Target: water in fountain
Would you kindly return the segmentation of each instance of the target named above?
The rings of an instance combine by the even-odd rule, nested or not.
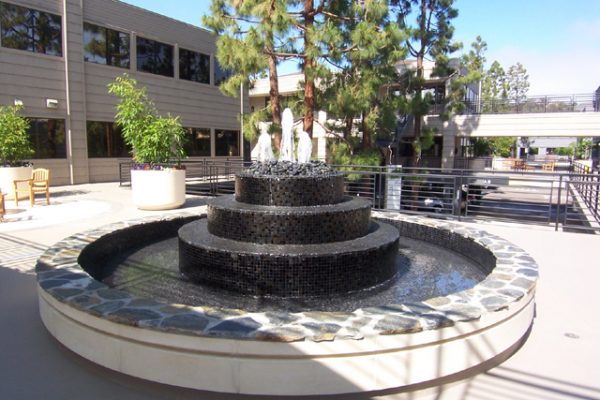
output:
[[[297,158],[305,163],[293,162],[292,112],[286,108],[282,119],[283,136],[279,161],[272,161],[268,155],[271,149],[270,138],[267,134],[260,146],[261,160],[235,177],[235,195],[218,197],[208,202],[207,217],[184,225],[179,231],[178,237],[134,250],[114,261],[105,283],[144,295],[179,303],[239,307],[254,311],[269,309],[299,310],[304,309],[337,310],[349,311],[361,307],[410,301],[418,301],[468,288],[484,278],[485,273],[463,257],[418,241],[404,239],[400,247],[398,230],[391,225],[370,219],[371,203],[369,199],[345,196],[343,175],[322,162],[309,161],[310,150],[308,133],[301,132]]]
[[[293,124],[293,116],[292,112],[288,107],[283,111],[282,116],[281,124],[282,130],[282,139],[280,145],[280,150],[279,161],[286,161],[293,162],[295,161],[294,152]]]

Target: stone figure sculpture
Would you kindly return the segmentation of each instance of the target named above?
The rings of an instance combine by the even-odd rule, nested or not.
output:
[[[293,124],[293,116],[292,112],[288,107],[283,111],[281,124],[282,128],[282,138],[280,148],[280,152],[279,161],[286,161],[295,162],[294,151]]]
[[[309,163],[311,158],[312,152],[312,143],[311,139],[309,135],[306,131],[302,131],[298,136],[299,142],[298,140],[297,159],[298,163]]]

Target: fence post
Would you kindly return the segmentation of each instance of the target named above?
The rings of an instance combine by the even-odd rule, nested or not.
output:
[[[558,193],[556,209],[555,226],[555,231],[558,231],[559,219],[560,212],[561,198],[562,192],[563,174],[559,175],[559,182]],[[565,205],[565,214],[566,212],[566,203]]]

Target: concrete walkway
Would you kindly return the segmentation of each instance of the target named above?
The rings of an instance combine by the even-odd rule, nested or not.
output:
[[[34,267],[36,258],[50,245],[71,234],[114,222],[159,213],[137,210],[131,205],[129,188],[120,188],[117,183],[102,183],[52,188],[51,205],[47,207],[40,197],[32,209],[25,200],[17,210],[12,201],[7,201],[8,213],[0,229],[0,399],[218,399],[265,399],[263,396],[236,396],[187,390],[135,379],[97,366],[66,350],[47,332],[39,317]],[[479,223],[489,231],[517,244],[529,252],[538,262],[541,274],[537,294],[537,315],[531,335],[523,348],[503,364],[470,380],[438,392],[436,398],[481,399],[600,399],[600,297],[598,293],[600,278],[600,236],[560,232],[555,232],[550,228],[513,224]],[[397,393],[380,393],[371,397],[359,395],[330,397],[344,399],[374,398],[391,399],[411,399],[412,395]],[[185,210],[201,210],[206,199],[199,197],[188,197]]]

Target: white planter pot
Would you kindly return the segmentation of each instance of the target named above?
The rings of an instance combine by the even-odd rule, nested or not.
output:
[[[13,181],[15,180],[30,179],[32,176],[33,167],[31,165],[26,167],[0,167],[0,188],[2,192],[7,194],[6,199],[14,199],[14,194]],[[19,189],[25,189],[28,187],[27,183],[19,183]],[[29,196],[25,193],[19,193],[19,199],[26,198]]]
[[[133,202],[136,207],[143,210],[165,210],[178,208],[185,203],[185,170],[171,168],[162,170],[131,170],[131,179]]]

